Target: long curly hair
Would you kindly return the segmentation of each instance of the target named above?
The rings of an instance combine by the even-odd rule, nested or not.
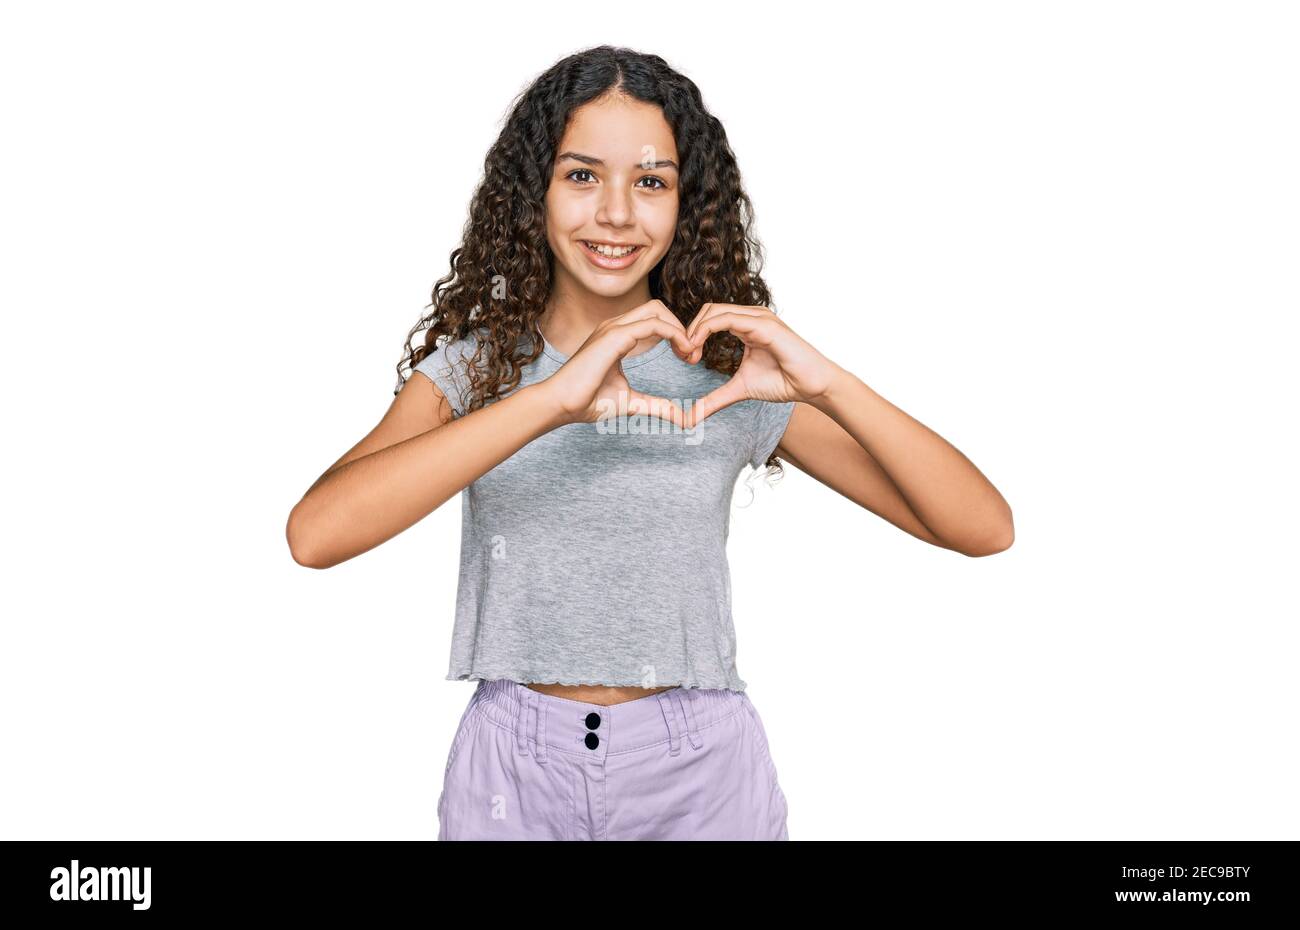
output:
[[[472,198],[461,245],[450,253],[451,271],[434,284],[429,312],[411,329],[398,370],[398,393],[415,365],[438,349],[439,339],[460,340],[477,331],[477,349],[469,361],[467,413],[518,387],[524,366],[540,357],[543,345],[538,322],[551,292],[554,259],[547,239],[545,201],[557,150],[571,114],[580,106],[609,94],[622,94],[660,107],[673,133],[680,157],[678,218],[671,247],[649,274],[649,292],[687,326],[706,302],[771,307],[771,295],[761,276],[763,249],[751,232],[754,213],[722,123],[705,109],[699,87],[658,56],[603,44],[571,55],[551,66],[515,99],[500,134],[486,155],[484,175]],[[743,342],[728,331],[709,336],[699,364],[733,375],[743,357]],[[765,465],[781,469],[781,462],[773,452]],[[532,348],[520,348],[526,335]]]

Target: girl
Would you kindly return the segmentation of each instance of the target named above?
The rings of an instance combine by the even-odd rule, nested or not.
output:
[[[291,514],[286,532],[295,561],[323,569],[380,545],[461,492],[463,520],[456,612],[448,680],[478,680],[449,750],[438,807],[439,839],[787,839],[787,807],[761,722],[737,670],[726,543],[734,482],[744,466],[780,468],[780,457],[919,539],[974,557],[1002,551],[1013,541],[1011,512],[1000,494],[961,453],[810,345],[771,311],[747,197],[722,125],[704,108],[698,87],[656,56],[603,45],[562,59],[519,97],[489,155],[450,274],[434,285],[432,311],[409,334],[395,399],[380,423],[312,486]]]

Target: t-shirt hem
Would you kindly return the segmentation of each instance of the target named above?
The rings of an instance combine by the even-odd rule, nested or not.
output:
[[[747,682],[737,677],[729,683],[711,683],[705,680],[691,679],[660,681],[652,686],[647,686],[643,679],[619,680],[608,678],[568,678],[549,675],[532,675],[510,671],[473,670],[459,673],[449,671],[444,680],[453,681],[508,679],[522,684],[557,684],[567,686],[635,687],[661,687],[673,685],[687,689],[720,689],[741,692],[747,688]]]

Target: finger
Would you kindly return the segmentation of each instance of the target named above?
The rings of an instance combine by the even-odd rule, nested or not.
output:
[[[654,417],[670,422],[684,429],[686,428],[686,418],[685,413],[679,405],[664,398],[646,394],[632,389],[628,394],[627,415],[640,415]]]
[[[691,324],[687,329],[688,338],[693,347],[690,356],[685,359],[689,363],[694,364],[702,357],[704,350],[703,344],[709,333],[696,337],[704,323],[726,313],[732,313],[757,318],[767,315],[771,315],[771,311],[766,308],[739,307],[735,305],[711,303],[705,305],[704,309]]]
[[[700,310],[687,328],[687,335],[691,348],[689,354],[685,357],[685,361],[690,364],[696,364],[702,358],[704,349],[702,345],[697,345],[693,335],[704,321],[716,313],[724,312],[726,308],[732,305],[709,302],[703,305]]]
[[[675,352],[679,357],[686,358],[690,351],[687,345],[686,328],[682,321],[661,302],[655,299],[650,306],[655,316],[666,321],[672,327],[681,333],[682,341],[672,340]]]
[[[596,332],[597,337],[626,325],[650,319],[659,319],[680,332],[683,340],[671,339],[675,353],[684,358],[689,352],[689,348],[685,343],[685,325],[660,301],[656,299],[641,305],[626,313],[598,325]],[[660,331],[659,335],[672,339],[668,334]],[[642,333],[641,338],[648,334]]]
[[[729,331],[738,336],[747,344],[767,345],[771,341],[763,337],[768,331],[770,317],[763,314],[728,311],[712,315],[708,320],[703,321],[690,337],[692,348],[699,348],[712,333],[720,331]]]
[[[721,313],[730,312],[757,317],[772,313],[766,308],[742,306],[711,302],[704,305],[700,312],[687,328],[688,337],[692,336],[701,323]]]
[[[633,322],[615,325],[610,331],[619,337],[621,346],[626,345],[619,355],[625,356],[642,339],[651,334],[657,334],[671,342],[680,356],[686,357],[693,349],[680,322],[675,320],[676,326],[656,314]]]
[[[747,393],[743,385],[738,379],[733,377],[713,391],[695,401],[692,407],[690,421],[692,428],[715,413],[738,402],[748,399]]]
[[[612,322],[616,325],[656,316],[664,320],[674,327],[681,328],[685,333],[685,327],[681,320],[659,300],[654,299],[617,318]]]
[[[693,334],[700,324],[714,312],[714,308],[725,308],[726,305],[720,305],[713,302],[709,302],[704,304],[686,329],[688,338],[692,338]]]

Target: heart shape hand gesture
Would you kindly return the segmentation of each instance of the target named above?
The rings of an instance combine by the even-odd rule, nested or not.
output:
[[[767,307],[706,303],[688,328],[659,300],[655,299],[598,325],[581,347],[545,383],[565,422],[596,422],[607,418],[639,415],[657,417],[688,430],[727,406],[752,398],[767,402],[816,401],[844,371],[807,343]],[[676,354],[690,365],[702,359],[705,341],[713,332],[732,332],[745,346],[740,366],[727,382],[695,402],[689,415],[676,402],[631,389],[620,363],[638,342],[654,334],[670,341]]]

